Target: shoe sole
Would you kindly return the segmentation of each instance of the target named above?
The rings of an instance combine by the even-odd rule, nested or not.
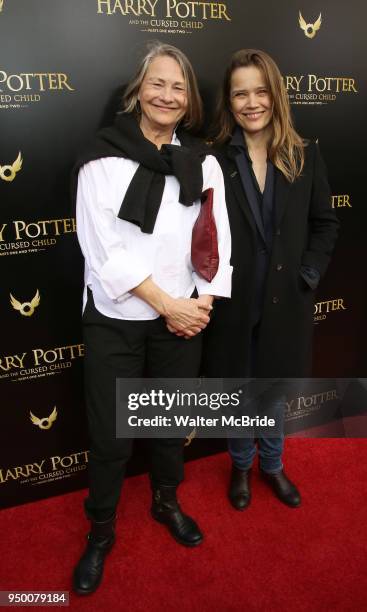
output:
[[[240,511],[245,511],[250,506],[251,502],[251,499],[245,506],[241,507],[237,507],[233,502],[230,497],[228,498],[231,505],[235,510]]]
[[[200,545],[203,541],[203,537],[199,540],[195,542],[190,543],[186,541],[180,539],[180,538],[173,534],[169,527],[161,518],[156,515],[151,511],[151,515],[154,520],[165,526],[168,530],[170,534],[175,540],[175,541],[184,546],[189,547],[194,547]]]
[[[279,501],[283,503],[285,505],[290,508],[297,508],[301,506],[301,500],[299,503],[295,504],[289,503],[284,500],[279,496],[276,493],[275,495]]]
[[[88,591],[81,590],[73,586],[73,592],[78,595],[81,596],[85,596],[93,594],[98,588],[100,584],[100,581],[97,586],[92,590],[88,590]]]
[[[73,580],[73,592],[81,596],[93,594],[98,588],[102,582],[103,574],[102,575],[100,579],[93,589],[89,590],[79,589],[81,588],[76,587],[74,581],[74,577]]]

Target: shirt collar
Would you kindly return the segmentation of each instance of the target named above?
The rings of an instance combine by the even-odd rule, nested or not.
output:
[[[180,146],[181,144],[181,143],[177,136],[176,131],[174,131],[173,134],[171,142],[172,145],[176,145]]]
[[[248,161],[252,164],[252,161],[248,151],[248,148],[244,137],[243,132],[240,126],[236,125],[233,133],[231,141],[230,140],[229,145],[241,150],[245,155]],[[268,164],[271,162],[268,156],[267,160]]]
[[[250,160],[251,163],[251,159],[249,155],[247,146],[243,133],[242,129],[237,125],[236,126],[233,133],[232,138],[229,144],[235,147],[240,148],[242,152],[244,152],[249,162]]]

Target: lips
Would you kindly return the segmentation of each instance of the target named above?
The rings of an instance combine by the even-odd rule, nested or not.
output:
[[[176,108],[172,107],[167,107],[155,105],[152,106],[158,110],[160,110],[164,112],[172,111],[177,110]]]
[[[266,111],[258,111],[260,112],[250,113],[244,113],[244,116],[249,119],[251,120],[255,120],[262,116],[262,114]]]

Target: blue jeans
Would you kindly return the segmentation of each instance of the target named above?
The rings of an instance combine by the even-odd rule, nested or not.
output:
[[[277,438],[259,438],[258,443],[259,461],[261,470],[268,473],[276,473],[282,470],[283,466],[282,459],[282,455],[284,444],[284,436]],[[247,470],[252,466],[253,460],[256,454],[256,444],[254,438],[228,438],[228,448],[234,465],[238,468],[243,470]]]
[[[284,434],[280,437],[262,438],[257,438],[258,448],[260,469],[265,472],[270,473],[276,473],[282,470],[283,466],[282,460],[282,456],[284,445]],[[256,452],[256,443],[254,438],[228,438],[228,448],[234,465],[238,468],[244,470],[248,470],[252,465]],[[274,401],[272,414],[282,425],[284,414],[284,397],[280,397]]]

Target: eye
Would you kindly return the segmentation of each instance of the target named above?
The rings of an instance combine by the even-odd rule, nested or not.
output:
[[[268,91],[265,89],[260,90],[258,91],[258,95],[262,96],[267,95]]]

